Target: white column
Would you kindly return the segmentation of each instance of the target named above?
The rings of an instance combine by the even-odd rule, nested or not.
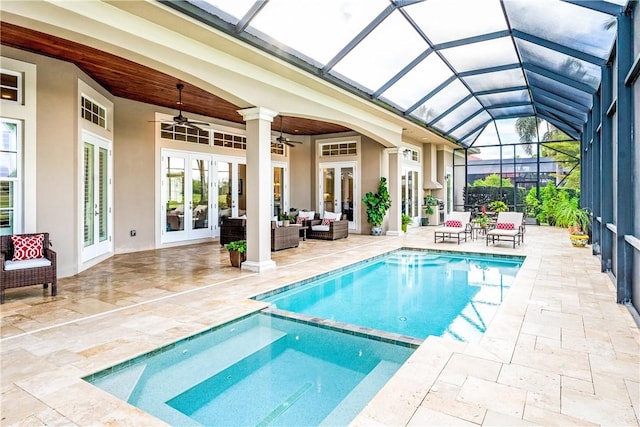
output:
[[[272,191],[271,172],[271,122],[278,113],[263,107],[254,107],[237,111],[246,122],[246,135],[247,141],[246,156],[247,222],[247,259],[242,264],[242,269],[252,271],[259,272],[274,268],[276,264],[271,258],[271,212],[270,207]]]

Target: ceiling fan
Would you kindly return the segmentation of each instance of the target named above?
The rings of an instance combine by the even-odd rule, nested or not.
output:
[[[290,147],[294,147],[296,143],[297,144],[302,144],[302,142],[289,139],[289,138],[283,136],[283,126],[282,121],[283,123],[283,118],[284,117],[280,116],[280,135],[276,139],[277,142],[288,145]]]
[[[168,124],[173,126],[180,125],[189,127],[193,129],[200,130],[204,130],[199,126],[209,126],[209,124],[205,122],[195,121],[190,120],[182,114],[182,91],[184,88],[184,84],[178,83],[176,86],[178,90],[179,94],[179,98],[178,102],[179,108],[179,114],[176,116],[174,116],[172,121],[162,121],[163,124]]]

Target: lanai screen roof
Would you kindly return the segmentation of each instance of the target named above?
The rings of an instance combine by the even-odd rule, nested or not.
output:
[[[409,119],[427,126],[467,147],[471,146],[486,126],[496,120],[535,116],[545,120],[576,139],[581,134],[601,78],[601,68],[609,58],[617,32],[615,16],[627,8],[627,0],[595,1],[561,0],[226,0],[166,1],[175,8],[377,103],[388,107]]]

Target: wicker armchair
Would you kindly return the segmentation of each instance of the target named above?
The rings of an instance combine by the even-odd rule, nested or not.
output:
[[[271,251],[276,251],[300,246],[299,245],[299,227],[292,226],[284,227],[278,227],[275,221],[271,221]]]
[[[321,225],[322,220],[316,219],[309,221],[309,229],[307,232],[307,238],[326,240],[334,240],[348,237],[348,226],[349,222],[343,213],[340,220],[331,221],[327,229],[320,229],[325,227],[316,227]]]
[[[5,290],[13,288],[36,285],[42,284],[44,289],[48,288],[48,284],[51,284],[51,296],[57,295],[57,264],[56,253],[49,248],[49,233],[38,233],[36,234],[27,234],[19,235],[24,237],[35,236],[39,234],[44,235],[43,246],[44,259],[49,261],[51,265],[30,267],[22,267],[15,263],[11,267],[7,261],[12,261],[14,253],[13,243],[10,235],[0,236],[0,303],[4,303],[5,299]],[[26,261],[17,261],[20,263],[34,264],[28,262],[33,260]],[[8,266],[13,269],[6,270]]]
[[[246,240],[246,219],[242,218],[224,218],[221,225],[220,232],[220,245],[224,245],[230,242],[240,240]]]

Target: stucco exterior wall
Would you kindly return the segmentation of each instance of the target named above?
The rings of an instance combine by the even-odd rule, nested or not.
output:
[[[24,174],[36,174],[36,228],[34,232],[49,232],[53,247],[57,254],[58,274],[60,278],[78,273],[78,217],[77,212],[78,194],[78,137],[77,133],[78,117],[78,79],[81,79],[106,94],[106,92],[72,64],[23,51],[3,46],[2,56],[34,64],[37,68],[37,105],[36,166],[36,170],[25,170]]]

